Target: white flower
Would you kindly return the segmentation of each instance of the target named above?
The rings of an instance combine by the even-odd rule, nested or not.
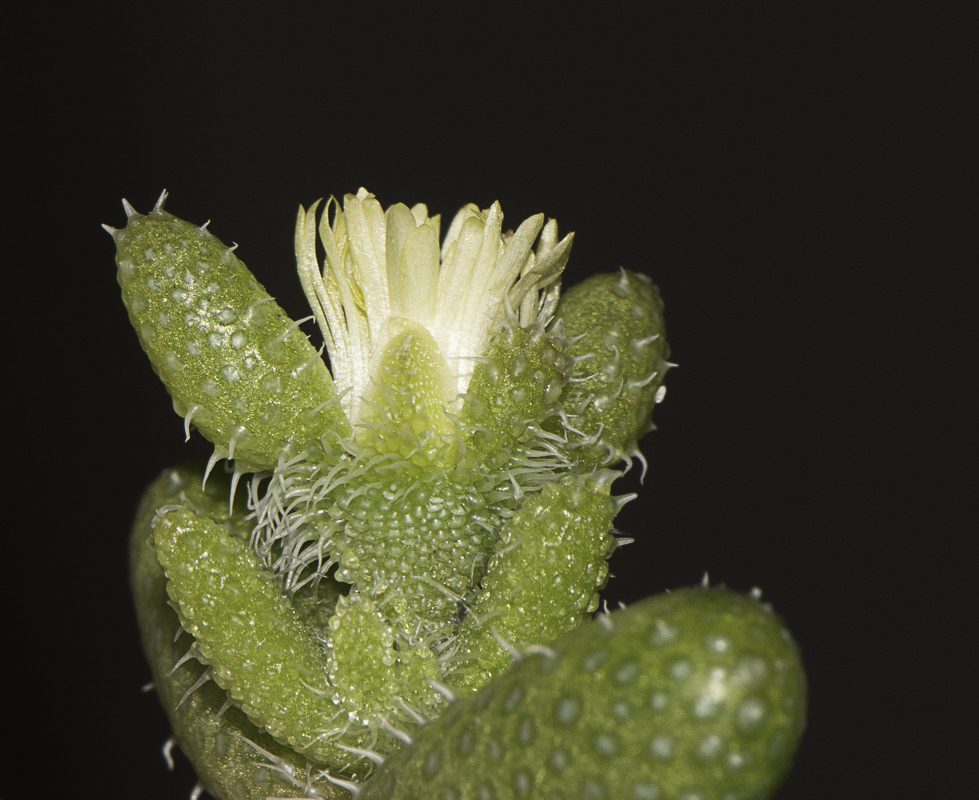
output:
[[[506,321],[523,327],[548,324],[559,297],[560,277],[569,257],[573,233],[558,242],[556,222],[539,214],[524,221],[514,233],[501,233],[502,213],[498,202],[482,212],[472,203],[457,212],[439,249],[440,216],[429,217],[426,206],[397,204],[384,211],[373,195],[362,188],[356,195],[345,195],[342,212],[334,198],[328,201],[318,229],[326,256],[321,270],[316,255],[316,203],[307,211],[300,207],[295,235],[299,277],[326,342],[335,381],[349,419],[356,424],[361,401],[371,382],[371,365],[393,336],[404,328],[404,319],[424,327],[434,339],[447,366],[448,404],[457,406],[459,395],[466,392],[476,362]],[[540,232],[540,239],[535,251],[532,245]]]

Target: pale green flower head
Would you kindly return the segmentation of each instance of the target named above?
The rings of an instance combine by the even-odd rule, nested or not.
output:
[[[573,233],[558,241],[556,220],[544,224],[543,213],[525,220],[514,232],[502,232],[503,215],[498,201],[485,211],[470,203],[453,218],[440,248],[440,215],[429,217],[427,206],[396,204],[386,209],[364,188],[343,198],[343,208],[331,197],[318,227],[326,258],[320,267],[316,254],[316,203],[307,211],[300,208],[296,231],[296,249],[300,279],[327,345],[334,379],[348,417],[356,426],[370,382],[384,379],[378,372],[383,353],[393,340],[407,331],[429,347],[440,380],[441,402],[451,411],[458,412],[478,360],[508,319],[515,327],[543,326],[550,322],[559,298],[560,276],[569,258]]]

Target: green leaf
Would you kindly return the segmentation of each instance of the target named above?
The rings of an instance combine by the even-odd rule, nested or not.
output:
[[[806,682],[798,651],[783,623],[765,603],[723,589],[683,589],[641,602],[584,625],[545,648],[527,654],[507,672],[473,695],[456,701],[440,718],[421,730],[411,746],[391,757],[368,783],[358,800],[421,800],[429,798],[605,798],[609,800],[690,800],[694,798],[766,798],[777,788],[789,768],[806,722]]]
[[[274,468],[281,452],[296,453],[305,448],[320,448],[320,439],[328,430],[344,435],[350,429],[337,401],[333,380],[315,349],[232,251],[206,230],[178,219],[161,209],[162,200],[149,215],[139,215],[127,205],[128,223],[124,229],[111,231],[117,246],[118,279],[131,322],[153,366],[171,394],[175,411],[221,449],[220,454],[236,460],[242,472]]]

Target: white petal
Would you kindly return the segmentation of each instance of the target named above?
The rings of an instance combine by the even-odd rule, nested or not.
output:
[[[410,316],[406,311],[406,307],[404,303],[407,285],[410,281],[410,274],[403,274],[401,270],[403,245],[406,239],[416,228],[416,219],[405,205],[397,204],[389,208],[386,213],[386,231],[385,254],[390,307],[390,314],[400,317]]]
[[[327,338],[331,371],[340,392],[352,388],[354,366],[346,315],[343,305],[343,297],[339,288],[341,282],[345,287],[347,282],[343,273],[344,252],[346,248],[345,222],[335,198],[330,197],[321,217],[319,231],[326,255],[322,272],[321,287],[314,284],[322,309],[326,316],[333,341],[332,348]],[[345,410],[350,413],[349,400],[345,400]],[[330,222],[331,212],[334,220],[332,228]]]
[[[298,212],[295,235],[295,250],[300,281],[318,325],[331,353],[336,347],[331,333],[324,306],[326,293],[316,254],[316,212],[321,200],[316,200],[307,213],[301,205]]]
[[[413,230],[404,242],[398,271],[401,290],[402,315],[419,323],[428,329],[432,330],[437,308],[439,269],[439,245],[437,231],[429,220]]]
[[[484,247],[484,222],[479,216],[473,216],[466,219],[462,226],[457,240],[451,244],[444,258],[439,278],[438,297],[433,332],[451,368],[459,367],[467,384],[472,365],[458,365],[457,357],[481,355],[474,348],[475,332],[473,328],[485,315],[485,308],[472,299],[482,297],[482,288],[476,275]]]
[[[463,223],[468,219],[474,216],[481,217],[478,207],[474,204],[468,204],[459,210],[453,219],[446,234],[441,251],[441,258],[444,263],[450,246],[458,239]]]
[[[420,225],[428,219],[428,210],[426,204],[420,203],[413,206],[410,210],[416,222],[416,226]]]
[[[525,272],[524,267],[531,253],[532,246],[543,224],[544,214],[538,214],[524,221],[510,239],[506,246],[506,251],[503,257],[499,260],[496,274],[493,281],[493,288],[498,287],[502,298],[502,290],[510,287],[517,277]],[[518,297],[515,302],[520,302]]]
[[[442,266],[439,277],[437,314],[439,326],[451,330],[455,327],[455,319],[462,316],[467,292],[474,279],[474,272],[482,244],[484,224],[480,216],[468,216],[463,222],[456,238],[447,249],[443,243],[442,254]],[[458,214],[452,225],[454,225],[459,218]]]
[[[554,219],[549,219],[541,234],[537,249],[537,253],[538,257],[542,257],[554,247],[557,242],[558,230],[557,221]]]
[[[389,295],[387,281],[387,267],[385,253],[385,217],[380,205],[371,195],[363,197],[347,195],[344,200],[344,212],[353,260],[344,264],[350,268],[351,284],[359,287],[370,332],[375,337],[379,336],[385,320],[390,316]]]

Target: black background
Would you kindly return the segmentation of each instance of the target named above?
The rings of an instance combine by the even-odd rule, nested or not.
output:
[[[240,245],[238,254],[295,319],[307,313],[294,268],[292,237],[297,204],[368,187],[384,204],[421,202],[449,217],[460,205],[500,200],[510,226],[541,210],[577,233],[566,283],[621,266],[649,273],[662,288],[675,369],[644,450],[651,465],[641,497],[626,508],[617,525],[638,540],[613,558],[609,601],[627,601],[709,577],[741,591],[757,585],[789,623],[805,655],[810,683],[810,724],[795,768],[778,798],[955,796],[974,753],[974,616],[970,540],[975,531],[969,407],[974,405],[973,251],[962,232],[975,229],[975,134],[965,126],[976,97],[974,50],[966,53],[967,17],[936,6],[752,4],[596,4],[582,12],[566,6],[428,6],[283,2],[275,5],[171,2],[166,4],[95,3],[71,12],[49,10],[8,29],[6,192],[7,466],[5,580],[8,738],[0,781],[3,800],[39,795],[183,799],[195,780],[185,759],[171,775],[158,754],[168,729],[154,696],[139,693],[150,674],[141,656],[126,583],[125,535],[141,488],[165,466],[209,451],[198,437],[189,444],[128,323],[115,281],[112,243],[99,224],[124,225],[123,195],[144,213],[167,187],[170,211]],[[620,491],[635,490],[634,471]]]

